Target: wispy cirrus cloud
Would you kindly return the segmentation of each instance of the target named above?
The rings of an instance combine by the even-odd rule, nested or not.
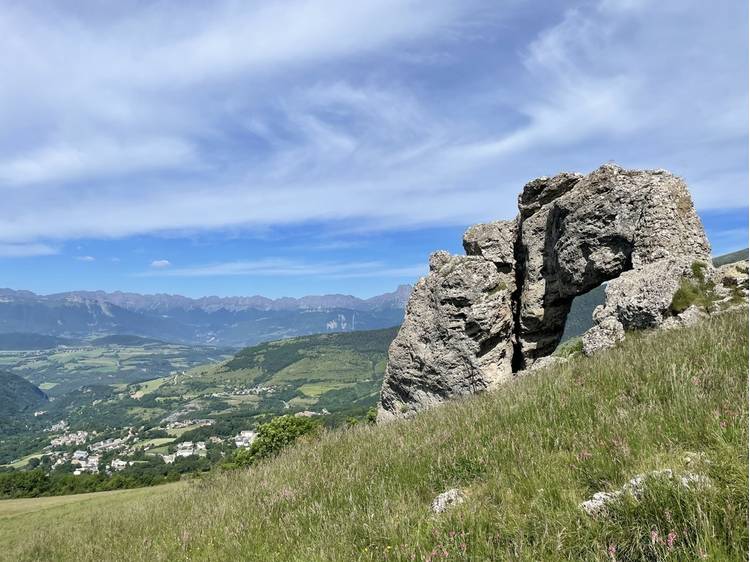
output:
[[[258,260],[222,262],[165,270],[139,272],[136,276],[145,277],[159,276],[178,277],[223,277],[228,276],[269,277],[287,277],[310,276],[334,278],[381,277],[416,277],[426,273],[426,266],[422,264],[402,267],[394,267],[380,261],[348,262],[309,262],[286,259],[269,258]]]
[[[58,249],[50,245],[39,243],[24,243],[12,244],[0,243],[0,257],[8,257],[10,258],[25,257],[44,256],[53,255],[58,253]]]
[[[509,217],[515,213],[515,195],[526,179],[567,169],[586,171],[610,159],[628,166],[669,167],[689,180],[700,210],[747,206],[747,72],[745,6],[716,8],[698,0],[573,2],[564,4],[443,0],[280,1],[239,3],[227,0],[211,3],[161,2],[133,17],[128,3],[106,7],[85,4],[64,10],[54,4],[9,6],[0,20],[0,72],[9,78],[0,91],[0,195],[0,244],[39,244],[78,238],[108,238],[168,232],[202,232],[318,223],[320,229],[412,229]],[[536,9],[545,11],[546,18],[527,17]]]

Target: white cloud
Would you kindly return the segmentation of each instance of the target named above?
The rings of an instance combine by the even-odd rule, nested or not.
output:
[[[331,278],[384,277],[415,277],[426,273],[425,265],[402,266],[394,267],[379,261],[355,262],[321,262],[317,263],[282,259],[270,259],[223,262],[168,270],[143,272],[136,275],[143,277],[163,276],[176,277],[214,277],[237,276],[260,276],[283,277],[313,276]]]
[[[75,259],[79,261],[86,262],[93,262],[97,259],[95,257],[88,255],[84,255],[82,256],[76,256]]]
[[[105,138],[98,139],[87,138],[80,144],[58,144],[42,147],[28,154],[0,161],[0,184],[15,186],[53,181],[62,182],[90,177],[101,179],[111,175],[132,174],[145,171],[188,166],[196,157],[192,147],[180,139],[160,138],[139,138],[126,141],[115,141]]]
[[[0,243],[0,257],[6,258],[42,256],[57,254],[58,250],[55,248],[46,244],[38,243],[26,243],[10,244]]]
[[[456,0],[342,0],[242,3],[227,1],[210,5],[162,2],[133,18],[128,8],[102,19],[85,16],[86,8],[33,12],[18,4],[4,12],[0,25],[0,74],[13,77],[0,88],[0,194],[0,244],[17,244],[88,237],[118,237],[155,232],[253,228],[324,221],[328,228],[381,229],[460,224],[514,215],[516,193],[527,179],[567,169],[587,171],[610,159],[631,167],[666,167],[686,177],[701,210],[747,206],[746,180],[747,104],[744,26],[732,9],[675,0],[646,5],[642,0],[607,0],[574,6],[553,25],[508,33],[496,14],[511,21],[520,3],[460,2]],[[526,44],[512,42],[526,32]]]
[[[169,260],[163,259],[158,259],[160,260],[155,260],[151,262],[150,267],[156,269],[162,269],[167,268],[171,266],[171,262]]]

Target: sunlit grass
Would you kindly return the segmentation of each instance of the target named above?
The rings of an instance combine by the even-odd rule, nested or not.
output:
[[[254,560],[258,561],[453,560],[747,560],[747,421],[748,317],[744,312],[716,317],[694,328],[655,334],[631,334],[619,348],[590,359],[576,357],[563,365],[530,375],[497,392],[451,403],[410,420],[379,427],[360,426],[327,434],[317,443],[301,445],[246,471],[219,473],[193,485],[135,503],[90,506],[53,523],[28,517],[26,532],[9,537],[9,546],[0,555],[10,560]],[[667,483],[652,486],[639,503],[630,499],[612,508],[607,518],[591,519],[578,506],[595,492],[618,489],[636,474],[670,467],[677,475],[696,471],[711,478],[712,488],[698,492]],[[439,516],[430,512],[430,503],[437,493],[460,486],[468,497],[463,504]]]

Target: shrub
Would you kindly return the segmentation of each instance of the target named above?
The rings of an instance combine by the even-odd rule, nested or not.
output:
[[[708,311],[716,299],[713,282],[705,278],[706,263],[698,262],[694,262],[691,267],[692,276],[690,279],[684,278],[680,281],[680,285],[673,297],[670,307],[674,313],[679,314],[694,305]]]
[[[274,456],[286,447],[304,436],[314,437],[320,434],[322,428],[319,422],[310,418],[286,415],[274,418],[271,422],[259,425],[257,437],[249,449],[240,450],[235,453],[234,462],[236,466],[248,466],[264,458]]]
[[[580,336],[575,338],[572,338],[560,344],[553,354],[554,356],[565,357],[571,357],[579,355],[583,353],[583,340]]]

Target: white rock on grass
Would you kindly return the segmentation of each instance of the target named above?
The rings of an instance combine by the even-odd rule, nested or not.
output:
[[[433,513],[441,513],[454,506],[463,503],[465,496],[459,489],[454,488],[448,490],[445,492],[438,495],[433,501],[431,507]]]
[[[674,474],[670,468],[651,472],[645,475],[637,475],[633,478],[619,490],[608,492],[597,492],[588,500],[581,503],[579,507],[592,517],[598,517],[606,514],[608,506],[622,498],[624,494],[629,494],[638,500],[642,495],[648,481],[657,478],[674,479]],[[691,490],[709,487],[712,483],[707,476],[693,473],[685,473],[680,479],[680,484],[684,487]]]

